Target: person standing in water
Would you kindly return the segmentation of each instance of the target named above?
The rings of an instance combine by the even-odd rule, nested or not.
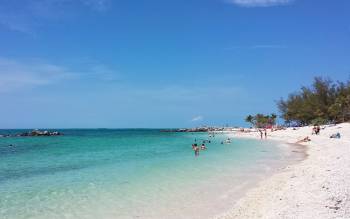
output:
[[[195,156],[198,156],[199,154],[199,149],[200,149],[198,145],[196,144],[198,143],[194,143],[193,145],[192,143],[192,148],[195,153]]]
[[[194,150],[195,152],[195,156],[199,156],[199,150],[200,150],[198,146],[196,146]]]

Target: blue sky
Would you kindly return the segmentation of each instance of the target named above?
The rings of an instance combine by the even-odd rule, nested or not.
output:
[[[314,76],[330,77],[336,80],[348,80],[350,73],[350,2],[346,0],[181,0],[174,1],[158,0],[120,1],[102,0],[0,0],[0,128],[16,128],[133,127],[185,127],[203,125],[220,125],[224,124],[243,125],[246,114],[277,112],[275,101],[311,82]]]

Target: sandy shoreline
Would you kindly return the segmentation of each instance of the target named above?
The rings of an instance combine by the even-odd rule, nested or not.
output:
[[[300,218],[304,219],[313,218],[350,218],[350,124],[344,123],[336,126],[328,127],[322,130],[320,135],[311,135],[311,127],[303,127],[296,130],[290,129],[272,132],[268,132],[268,139],[282,141],[286,143],[294,143],[302,139],[307,136],[311,137],[311,142],[301,144],[307,147],[307,157],[299,163],[289,165],[272,176],[259,183],[257,187],[251,189],[235,204],[230,212],[217,218],[225,219],[236,218]],[[258,133],[242,133],[238,132],[233,134],[235,138],[258,138]],[[328,136],[338,132],[341,134],[341,139],[332,139]]]

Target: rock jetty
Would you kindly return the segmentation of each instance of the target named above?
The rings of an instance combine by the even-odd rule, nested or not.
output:
[[[166,129],[160,131],[162,132],[209,132],[224,131],[228,131],[228,128],[224,127],[197,127],[195,128],[189,128],[173,129]],[[231,128],[230,129],[231,131]]]
[[[16,134],[8,134],[0,135],[0,137],[27,137],[44,136],[58,136],[63,135],[63,134],[57,131],[51,131],[45,130],[43,131],[36,129],[29,132],[25,132]]]

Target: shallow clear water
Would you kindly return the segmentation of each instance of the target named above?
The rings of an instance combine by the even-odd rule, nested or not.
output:
[[[217,134],[207,146],[208,150],[200,152],[200,156],[195,157],[191,145],[195,139],[199,141],[209,138],[207,133],[163,133],[158,130],[139,129],[117,130],[98,129],[94,130],[61,130],[65,136],[0,138],[0,212],[1,218],[17,219],[40,218],[161,218],[209,218],[229,209],[246,188],[268,173],[275,167],[281,165],[288,156],[285,150],[272,142],[234,139],[232,144],[225,145],[219,144],[227,136]],[[21,130],[1,130],[2,134],[8,132],[21,132]]]

